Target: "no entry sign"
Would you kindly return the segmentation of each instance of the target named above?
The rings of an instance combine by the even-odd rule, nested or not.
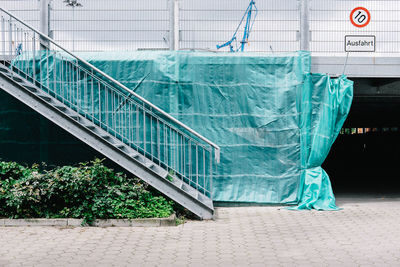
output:
[[[366,8],[362,7],[357,7],[353,9],[350,14],[350,20],[352,24],[356,27],[361,28],[366,26],[369,24],[371,17],[370,13]]]

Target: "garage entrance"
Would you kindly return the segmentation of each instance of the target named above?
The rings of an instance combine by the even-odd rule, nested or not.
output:
[[[400,83],[398,79],[351,79],[355,81],[354,88],[355,94],[352,107],[348,117],[323,166],[330,177],[335,194],[366,194],[380,197],[400,194]]]

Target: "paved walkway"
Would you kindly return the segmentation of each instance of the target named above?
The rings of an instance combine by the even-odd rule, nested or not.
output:
[[[21,265],[38,266],[175,266],[313,266],[400,266],[400,199],[342,199],[337,202],[345,209],[335,212],[306,211],[300,212],[284,210],[277,207],[257,207],[221,208],[217,209],[218,219],[214,221],[191,221],[177,227],[147,228],[78,228],[68,229],[45,227],[0,228],[0,266],[17,266]]]

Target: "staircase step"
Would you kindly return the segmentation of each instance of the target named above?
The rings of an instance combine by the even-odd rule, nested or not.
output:
[[[25,83],[22,85],[27,89],[32,92],[36,92],[37,91],[37,87],[31,84]]]
[[[205,205],[209,207],[213,207],[213,201],[208,197],[200,193],[198,193],[197,199]]]
[[[100,138],[102,138],[108,141],[108,142],[113,144],[115,142],[113,138],[109,135],[108,134],[104,134],[100,136],[102,137]]]
[[[79,121],[80,119],[79,115],[75,114],[71,114],[73,115],[70,115],[70,119],[71,118],[76,121]]]
[[[10,69],[4,66],[0,66],[0,72],[7,73],[11,72],[10,71]]]
[[[153,162],[149,162],[145,164],[147,168],[152,169],[152,168],[156,166],[155,165]]]
[[[199,193],[197,199],[201,202],[207,205],[212,205],[212,200],[206,196],[201,193]]]
[[[41,94],[37,94],[37,96],[46,101],[49,102],[51,101],[51,97],[47,95]]]
[[[192,196],[192,197],[197,199],[198,195],[198,193],[195,189],[188,185],[184,183],[182,183],[181,189],[187,193]]]
[[[55,105],[53,106],[59,110],[64,111],[68,110],[67,109],[67,107],[60,105]]]
[[[96,129],[96,126],[91,124],[89,125],[85,125],[85,127],[93,131],[94,130]]]
[[[123,144],[117,144],[116,147],[122,150],[124,150],[126,146]]]
[[[110,135],[106,134],[100,136],[103,137],[101,138],[108,140],[112,139],[111,138]]]
[[[136,152],[132,153],[129,155],[129,156],[133,158],[134,158],[139,154]]]
[[[137,154],[133,156],[134,159],[142,163],[146,163],[145,162],[144,156],[140,155],[141,154]]]
[[[24,80],[21,78],[17,76],[12,76],[12,79],[17,82],[20,83],[22,83]]]
[[[6,77],[12,78],[13,77],[12,73],[8,72],[3,72],[3,75],[8,76]]]
[[[175,178],[170,182],[172,183],[177,187],[180,189],[182,188],[183,182],[180,180],[176,178]]]
[[[150,162],[146,164],[146,168],[147,167],[160,176],[164,178],[166,178],[168,175],[168,171],[159,166],[155,163],[154,162]]]

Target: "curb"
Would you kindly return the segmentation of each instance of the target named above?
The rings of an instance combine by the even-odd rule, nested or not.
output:
[[[176,217],[175,213],[170,216],[166,218],[151,218],[129,219],[99,219],[95,220],[92,226],[97,227],[155,227],[176,226]],[[0,219],[0,227],[21,227],[42,226],[81,227],[86,227],[82,225],[83,219],[63,218],[52,219],[38,218],[33,218],[31,219]]]

